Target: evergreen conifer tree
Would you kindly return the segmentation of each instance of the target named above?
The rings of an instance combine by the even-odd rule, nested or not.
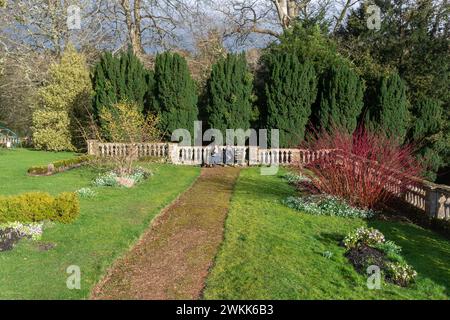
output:
[[[253,77],[248,67],[245,54],[228,54],[227,57],[220,60],[212,67],[211,75],[207,85],[207,105],[205,109],[209,127],[221,130],[225,140],[226,129],[241,129],[246,130],[250,128],[252,121],[256,119],[257,115],[253,105],[254,100],[253,89]]]
[[[380,130],[388,136],[398,140],[399,142],[403,142],[407,132],[409,124],[409,116],[407,95],[406,90],[406,85],[396,72],[390,75],[382,77],[377,92],[376,103],[369,108],[367,116],[368,120],[368,126],[375,130]]]
[[[156,56],[155,67],[154,80],[148,80],[148,88],[153,87],[153,98],[147,97],[150,100],[147,106],[147,112],[158,114],[159,120],[159,129],[169,138],[174,130],[179,129],[188,129],[193,136],[194,123],[198,118],[198,109],[197,105],[198,99],[197,89],[195,83],[191,77],[186,60],[177,53],[166,52]]]
[[[364,85],[362,81],[355,72],[345,62],[330,66],[323,76],[321,82],[319,89],[320,95],[320,100],[315,111],[317,114],[317,118],[321,128],[328,129],[332,126],[336,126],[346,128],[349,132],[353,132],[356,128],[358,119],[363,107],[363,103]]]
[[[141,111],[143,110],[148,89],[148,82],[151,77],[151,72],[145,69],[144,65],[133,53],[130,49],[117,56],[113,56],[111,53],[107,52],[103,55],[95,67],[92,80],[95,94],[94,101],[94,112],[97,118],[102,107],[110,107],[116,103],[126,101],[130,103],[135,103]]]
[[[269,70],[269,74],[266,84],[267,121],[267,129],[280,129],[280,147],[292,147],[297,146],[304,138],[305,128],[311,114],[311,107],[315,100],[317,95],[317,83],[315,70],[311,62],[307,61],[302,64],[296,54],[288,53],[276,53],[268,57],[266,62]]]

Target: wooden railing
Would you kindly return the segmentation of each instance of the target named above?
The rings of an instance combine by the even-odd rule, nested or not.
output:
[[[315,151],[300,149],[266,149],[255,147],[235,147],[231,147],[232,160],[227,158],[230,147],[219,147],[220,152],[223,156],[223,161],[229,164],[242,165],[278,165],[282,166],[310,164],[314,161],[328,157],[333,157],[338,161],[351,163],[358,172],[358,162],[363,160],[347,156],[338,150],[321,150]],[[155,157],[168,158],[175,164],[193,165],[210,164],[213,148],[196,146],[181,146],[169,143],[141,143],[132,145],[117,143],[100,143],[91,139],[88,143],[88,154],[105,157],[123,156],[136,149],[139,157]],[[431,183],[424,180],[417,180],[412,184],[405,187],[400,186],[394,175],[387,175],[386,189],[403,201],[423,211],[430,216],[450,220],[450,187]],[[376,174],[375,170],[367,174]]]

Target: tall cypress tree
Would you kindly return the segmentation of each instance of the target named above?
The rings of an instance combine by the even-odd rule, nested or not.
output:
[[[118,56],[114,56],[108,52],[103,55],[95,67],[92,78],[95,93],[94,100],[94,112],[98,115],[101,107],[109,107],[114,104],[121,101],[126,101],[136,103],[142,110],[144,106],[145,98],[148,88],[149,75],[150,71],[147,71],[141,61],[135,56],[131,50],[122,53]]]
[[[288,53],[275,53],[266,58],[266,64],[269,70],[269,74],[267,79],[266,84],[267,124],[267,129],[280,129],[280,147],[293,147],[298,145],[304,138],[305,128],[311,113],[311,107],[315,100],[317,95],[317,83],[315,70],[311,62],[307,61],[302,64],[296,54]]]
[[[352,69],[344,63],[330,66],[322,78],[320,88],[320,100],[316,110],[318,120],[321,127],[327,129],[333,126],[341,127],[346,129],[350,132],[356,130],[358,118],[363,108],[363,104],[364,83]]]
[[[147,111],[158,114],[160,130],[165,133],[166,137],[170,138],[172,132],[179,128],[189,130],[193,135],[194,123],[198,118],[198,109],[197,105],[198,99],[197,91],[195,83],[191,77],[186,60],[177,53],[165,52],[156,56],[155,66],[154,81],[149,81],[148,86],[154,88],[153,93],[153,99],[147,104]]]
[[[442,128],[446,125],[442,105],[439,101],[426,97],[420,97],[413,109],[415,115],[413,124],[408,136],[419,146],[418,153],[419,159],[427,166],[428,170],[426,173],[427,178],[433,181],[436,179],[436,173],[439,167],[446,164],[444,160],[440,155],[447,152],[445,142],[449,135],[447,132],[447,138],[442,131]]]
[[[208,124],[210,128],[218,129],[222,131],[225,139],[226,129],[241,129],[246,130],[250,128],[252,120],[255,120],[256,116],[253,106],[254,99],[253,90],[253,77],[248,68],[244,52],[241,54],[228,54],[226,58],[219,60],[212,68],[211,75],[207,85],[207,94],[208,100],[205,109]]]
[[[398,139],[398,141],[403,142],[408,129],[409,121],[408,101],[407,99],[406,86],[404,82],[397,73],[394,73],[389,76],[383,76],[377,90],[377,94],[376,103],[370,107],[367,116],[369,127],[375,130],[380,130],[390,137]]]

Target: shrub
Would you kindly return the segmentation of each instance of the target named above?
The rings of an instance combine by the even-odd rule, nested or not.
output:
[[[69,223],[75,220],[79,214],[80,208],[78,199],[76,193],[63,193],[55,198],[54,205],[56,215],[52,220],[57,221],[63,223]]]
[[[154,142],[160,140],[161,134],[157,127],[159,122],[159,118],[151,114],[145,116],[139,111],[139,107],[136,104],[123,102],[114,105],[109,108],[103,108],[100,114],[100,118],[102,125],[103,136],[107,137],[111,141],[118,143],[126,143],[132,145],[125,153],[118,154],[111,158],[114,163],[115,168],[120,176],[129,175],[132,171],[133,163],[138,159],[139,151],[135,144],[142,142]]]
[[[370,210],[363,210],[351,207],[344,201],[334,197],[318,197],[311,196],[307,197],[288,197],[284,202],[287,206],[291,208],[299,211],[303,211],[310,214],[315,215],[319,215],[336,216],[354,218],[364,218],[364,219],[373,217],[374,213]]]
[[[368,131],[361,127],[353,134],[349,134],[345,128],[334,127],[330,131],[324,130],[312,134],[305,145],[310,151],[327,150],[331,153],[327,156],[319,157],[298,170],[305,173],[312,181],[313,190],[317,190],[322,193],[332,195],[343,199],[351,205],[360,208],[374,208],[379,205],[385,203],[396,194],[402,194],[407,187],[414,184],[423,171],[413,155],[413,147],[409,145],[399,145],[394,139],[390,139],[382,134]]]
[[[58,197],[53,197],[47,193],[38,192],[34,193],[26,193],[21,195],[6,197],[0,196],[0,223],[16,222],[35,222],[47,220],[55,221],[63,223],[68,223],[74,221],[79,214],[79,202],[75,193],[61,193]]]

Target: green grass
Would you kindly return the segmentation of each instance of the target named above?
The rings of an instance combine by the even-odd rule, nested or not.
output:
[[[156,173],[152,178],[132,189],[112,188],[94,188],[98,194],[94,199],[81,199],[81,215],[74,223],[66,225],[56,224],[45,230],[41,242],[46,243],[55,243],[57,247],[48,251],[38,251],[38,243],[24,240],[13,250],[8,252],[0,252],[0,299],[74,299],[87,298],[93,285],[97,282],[114,260],[131,247],[160,210],[173,200],[191,184],[199,174],[199,169],[194,167],[181,167],[166,165],[146,165]],[[54,160],[70,158],[74,155],[70,153],[49,153],[17,149],[13,151],[1,151],[0,156],[0,194],[16,194],[32,191],[43,191],[55,194],[64,191],[72,191],[88,186],[97,173],[87,167],[47,177],[29,177],[26,173],[29,166],[36,165],[44,165]],[[72,264],[81,267],[81,290],[69,290],[66,285],[66,268]]]
[[[357,273],[344,257],[344,249],[338,243],[350,230],[368,223],[363,220],[324,216],[310,216],[285,207],[281,202],[285,197],[296,194],[293,188],[277,176],[260,176],[257,168],[242,171],[235,190],[226,224],[225,239],[209,277],[204,295],[205,299],[448,299],[450,292],[450,242],[432,232],[410,224],[375,221],[369,224],[383,231],[387,238],[395,241],[403,247],[403,254],[406,259],[419,273],[416,284],[409,288],[401,288],[391,284],[382,284],[381,290],[369,290],[366,285],[366,277]],[[334,253],[330,259],[323,256],[325,250]]]

